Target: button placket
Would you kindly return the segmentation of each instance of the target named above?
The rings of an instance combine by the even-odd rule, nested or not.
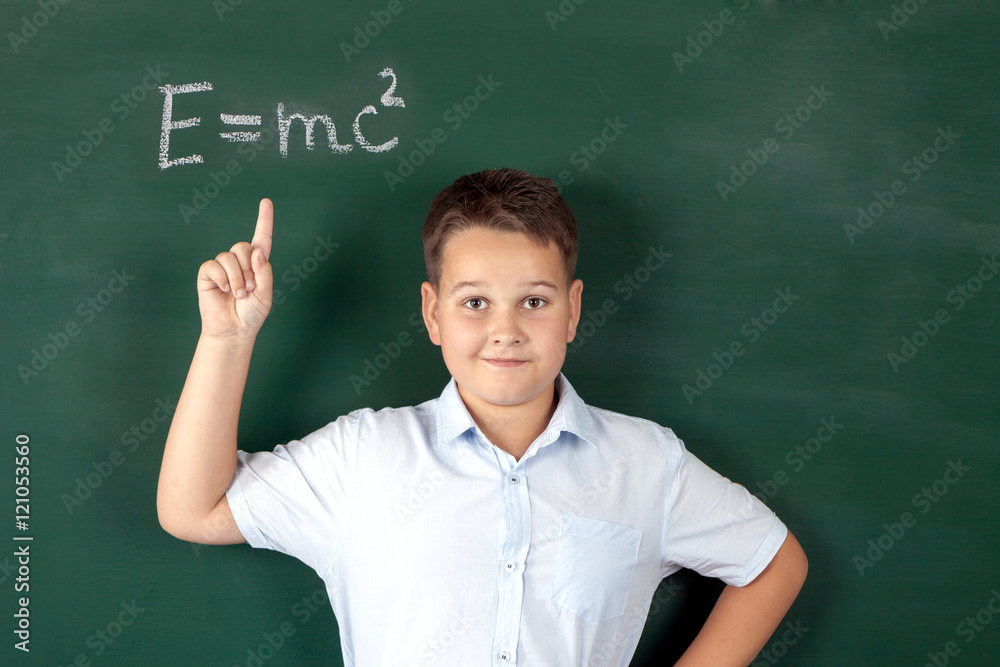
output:
[[[516,649],[518,641],[523,598],[523,563],[527,553],[530,534],[530,509],[525,475],[522,470],[510,469],[505,475],[501,493],[501,520],[506,538],[500,546],[499,558],[500,570],[497,622],[495,637],[494,652],[497,666],[508,667],[516,663]]]

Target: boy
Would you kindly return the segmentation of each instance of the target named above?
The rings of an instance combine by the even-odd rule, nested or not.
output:
[[[253,243],[239,243],[201,266],[198,285],[203,330],[167,439],[158,490],[158,512],[162,528],[183,540],[215,544],[248,543],[296,556],[315,569],[325,582],[340,628],[345,665],[383,665],[627,665],[637,645],[654,591],[663,578],[685,566],[728,583],[706,624],[677,665],[749,665],[797,596],[806,574],[806,558],[794,537],[761,502],[693,457],[671,431],[650,422],[586,406],[560,371],[580,316],[582,281],[574,279],[578,230],[572,211],[551,182],[515,170],[493,170],[462,177],[433,200],[423,230],[428,279],[422,286],[422,313],[432,343],[439,345],[452,379],[439,398],[411,408],[353,411],[304,438],[264,453],[236,452],[238,414],[254,339],[271,306],[272,204],[262,200]]]

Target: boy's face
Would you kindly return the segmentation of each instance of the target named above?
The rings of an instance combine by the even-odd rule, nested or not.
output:
[[[423,313],[431,341],[441,347],[445,363],[458,385],[463,399],[471,409],[526,405],[535,399],[544,400],[564,362],[567,343],[573,340],[580,313],[582,283],[579,279],[568,285],[562,256],[554,243],[544,248],[526,235],[474,228],[457,233],[448,240],[443,254],[441,277],[438,292],[427,282],[422,284]]]

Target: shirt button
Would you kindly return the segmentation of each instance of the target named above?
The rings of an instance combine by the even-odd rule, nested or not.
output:
[[[498,657],[501,662],[508,662],[510,658],[509,652],[503,651],[499,653]]]
[[[509,572],[514,572],[517,568],[517,562],[510,560],[504,563],[504,568]]]
[[[516,475],[511,475],[509,478],[509,482],[512,484],[517,484],[519,481],[519,477],[515,474]]]

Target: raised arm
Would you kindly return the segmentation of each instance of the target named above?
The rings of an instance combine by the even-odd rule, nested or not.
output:
[[[262,199],[255,232],[251,243],[241,242],[200,266],[197,282],[202,330],[183,390],[177,405],[166,442],[157,491],[157,510],[161,527],[179,539],[206,544],[231,544],[245,541],[235,523],[225,495],[233,477],[237,460],[237,434],[239,411],[255,338],[271,307],[273,280],[272,270],[268,260],[271,250],[273,226],[273,207],[270,200]]]

